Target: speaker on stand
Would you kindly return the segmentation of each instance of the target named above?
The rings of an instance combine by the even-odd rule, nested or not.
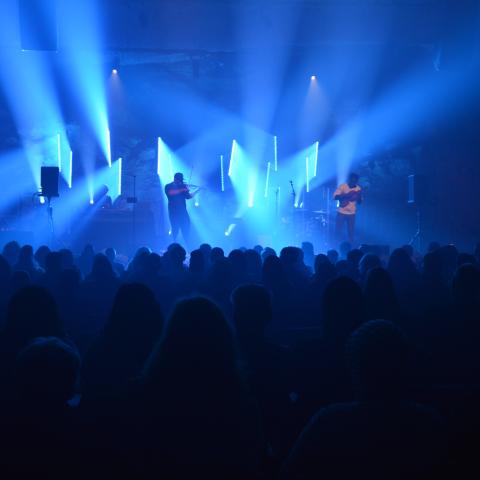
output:
[[[423,232],[422,227],[422,210],[427,200],[428,194],[428,188],[427,177],[423,175],[409,175],[407,181],[408,181],[407,202],[410,204],[415,206],[416,210],[417,229],[409,243],[411,245],[417,244],[417,250],[421,252]]]
[[[53,216],[53,209],[51,203],[51,199],[55,197],[59,197],[58,187],[59,179],[59,167],[47,167],[41,166],[41,191],[39,195],[47,199],[47,210],[49,225],[50,230],[52,238],[52,246],[55,240],[55,234]]]

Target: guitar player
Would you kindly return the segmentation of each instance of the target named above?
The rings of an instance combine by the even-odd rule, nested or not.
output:
[[[353,245],[354,237],[355,219],[356,215],[357,205],[362,203],[362,189],[358,184],[359,176],[355,173],[350,173],[347,183],[344,183],[338,186],[334,193],[334,199],[338,201],[339,205],[337,209],[336,226],[336,236],[338,241],[340,242],[345,239],[345,229],[346,227],[348,241]]]

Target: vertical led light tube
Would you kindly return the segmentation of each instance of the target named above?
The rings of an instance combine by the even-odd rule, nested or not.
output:
[[[224,174],[224,160],[223,155],[220,155],[220,165],[221,183],[221,191],[223,192],[225,191]]]
[[[310,182],[309,175],[309,158],[307,155],[306,160],[306,191],[308,194],[309,190],[309,180]]]
[[[70,189],[72,188],[73,170],[73,151],[70,150],[69,161],[69,168],[68,185]]]
[[[278,170],[278,159],[277,142],[277,136],[274,136],[274,171],[277,172]]]
[[[315,144],[315,152],[314,169],[314,177],[318,176],[317,175],[318,158],[319,150],[319,142],[318,140]]]
[[[269,185],[269,181],[271,165],[271,162],[268,162],[267,166],[266,179],[264,197],[266,198],[268,197]]]
[[[122,158],[119,158],[118,161],[118,195],[119,197],[122,193]]]
[[[231,177],[232,173],[234,157],[236,148],[236,140],[234,139],[232,143],[232,147],[231,151],[229,167],[228,174],[229,177]]]
[[[60,172],[62,171],[61,152],[61,138],[59,132],[57,135],[57,155],[58,167]]]
[[[112,165],[111,145],[111,143],[110,130],[108,129],[106,130],[107,148],[107,161],[110,168]]]
[[[157,144],[157,174],[160,178],[161,166],[161,144],[162,140],[161,137],[158,137]]]

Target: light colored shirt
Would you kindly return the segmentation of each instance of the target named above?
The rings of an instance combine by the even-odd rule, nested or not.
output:
[[[340,185],[335,191],[333,196],[335,197],[338,195],[347,195],[347,198],[342,200],[339,201],[340,205],[337,209],[337,212],[348,215],[352,215],[356,213],[357,204],[357,200],[351,199],[348,198],[348,194],[355,192],[361,192],[361,187],[357,185],[353,188],[350,188],[348,184],[345,183]]]

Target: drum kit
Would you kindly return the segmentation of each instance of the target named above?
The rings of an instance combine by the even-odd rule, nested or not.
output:
[[[293,213],[293,223],[296,236],[297,237],[302,240],[320,239],[326,242],[328,241],[328,237],[330,218],[329,212],[326,210],[312,210],[305,208],[294,208]]]

